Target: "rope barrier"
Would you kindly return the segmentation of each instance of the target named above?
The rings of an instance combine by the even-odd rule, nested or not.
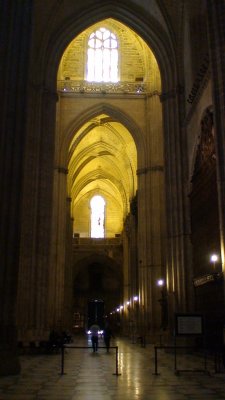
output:
[[[179,374],[179,372],[200,372],[209,373],[207,370],[207,365],[206,352],[204,355],[204,369],[193,369],[191,370],[177,369],[177,350],[181,349],[185,349],[186,350],[195,348],[192,346],[156,346],[154,347],[155,359],[155,373],[154,371],[153,375],[160,375],[158,372],[158,363],[157,350],[160,349],[170,349],[174,350],[174,370],[176,374]]]

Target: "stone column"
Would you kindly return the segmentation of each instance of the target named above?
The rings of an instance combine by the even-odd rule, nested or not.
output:
[[[208,20],[208,29],[210,45],[210,53],[212,74],[213,88],[214,116],[215,132],[215,136],[217,151],[217,172],[219,205],[220,227],[221,253],[223,273],[225,270],[225,53],[224,49],[225,37],[225,4],[223,0],[214,1],[212,0],[207,0]]]
[[[49,318],[48,313],[48,294],[50,275],[50,256],[52,209],[53,179],[55,131],[55,109],[57,98],[56,93],[41,87],[37,88],[30,86],[30,106],[28,132],[26,143],[26,152],[24,172],[23,203],[23,211],[22,216],[23,222],[21,236],[20,261],[17,314],[17,321],[21,340],[29,342],[44,339],[48,336],[49,329],[48,322]]]
[[[166,264],[168,280],[168,295],[170,322],[171,329],[173,329],[175,312],[185,312],[188,308],[187,287],[189,283],[188,278],[191,265],[189,252],[190,248],[190,235],[189,226],[187,222],[187,178],[185,172],[185,164],[186,144],[183,138],[183,133],[179,121],[179,101],[182,101],[182,96],[179,98],[179,88],[177,88],[162,94],[161,98],[163,109],[164,121],[167,121],[164,125],[165,157],[166,205],[167,227],[167,244],[166,248],[167,252],[166,260]]]
[[[128,281],[127,292],[129,295],[128,301],[130,301],[129,307],[126,309],[129,327],[129,334],[133,341],[135,333],[137,329],[137,316],[134,312],[133,305],[133,297],[138,294],[138,266],[137,235],[137,222],[138,218],[137,199],[136,195],[131,202],[131,209],[126,221],[126,228],[127,250],[127,265],[128,263],[127,270],[128,268],[127,275]]]
[[[71,330],[72,326],[73,316],[73,277],[72,263],[73,259],[73,218],[71,218],[71,198],[67,197],[66,227],[66,235],[65,258],[65,276],[64,299],[64,307],[63,314],[64,328]]]
[[[142,315],[142,331],[154,334],[160,329],[161,323],[161,312],[156,282],[160,278],[165,277],[165,248],[164,244],[165,232],[165,207],[164,184],[163,134],[162,127],[162,108],[158,94],[148,96],[146,100],[146,119],[147,123],[146,142],[146,167],[138,170],[138,188],[143,186],[142,194],[140,200],[141,216],[138,222],[138,231],[142,233],[143,237],[139,239],[139,249],[142,248],[142,256],[139,252],[139,264],[141,295],[140,312]]]
[[[123,333],[127,336],[131,335],[130,334],[130,308],[127,302],[130,301],[131,296],[130,289],[130,266],[129,247],[130,225],[130,216],[129,214],[126,218],[124,225],[122,240],[123,246],[123,277],[124,275],[123,282],[123,293],[124,315],[124,329]]]
[[[2,81],[1,94],[3,102],[1,108],[1,116],[0,121],[1,127],[0,160],[1,169],[0,190],[1,203],[0,212],[0,241],[1,245],[0,256],[0,369],[0,375],[16,374],[20,371],[20,367],[16,352],[17,340],[15,313],[19,259],[19,247],[21,220],[21,203],[23,156],[26,126],[27,82],[27,77],[29,58],[29,50],[31,30],[31,21],[33,1],[13,2],[4,0],[1,2],[0,25],[1,47],[1,77]]]
[[[139,325],[139,335],[148,335],[153,325],[152,323],[153,315],[152,298],[150,290],[151,280],[149,277],[148,264],[148,243],[150,240],[149,233],[149,229],[151,210],[150,212],[151,206],[148,196],[149,186],[148,188],[147,169],[146,167],[137,169],[138,185],[138,210],[137,219],[138,223],[137,230],[137,258],[138,282],[139,292],[135,294],[139,295],[139,304],[135,304],[136,310],[138,307]]]
[[[50,263],[49,286],[49,325],[52,327],[61,329],[63,323],[65,287],[66,249],[68,237],[68,219],[68,206],[70,206],[70,200],[67,201],[67,176],[68,170],[64,167],[60,166],[55,168],[54,177],[54,187],[53,202],[52,206],[53,210],[52,227],[52,234]],[[72,234],[71,232],[70,243],[72,247]]]

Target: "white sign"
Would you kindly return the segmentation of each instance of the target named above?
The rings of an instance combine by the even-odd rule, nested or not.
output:
[[[179,335],[203,335],[202,316],[198,315],[177,315],[176,318],[176,334]]]

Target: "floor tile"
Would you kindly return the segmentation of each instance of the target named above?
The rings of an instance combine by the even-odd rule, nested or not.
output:
[[[215,374],[213,362],[211,360],[207,367],[210,371],[210,375],[194,371],[180,372],[178,376],[174,372],[174,358],[172,354],[161,351],[158,360],[158,369],[159,375],[154,375],[155,370],[154,349],[153,345],[149,345],[145,348],[132,344],[129,339],[118,339],[113,343],[119,347],[118,365],[116,365],[116,358],[113,350],[108,354],[100,348],[98,354],[94,354],[90,351],[68,348],[65,352],[64,374],[61,374],[61,354],[36,356],[21,356],[22,373],[18,376],[0,377],[0,400],[135,400],[225,400],[225,392],[224,388],[225,378],[225,373]],[[179,355],[179,368],[202,368],[202,357]],[[76,337],[73,346],[87,346],[87,337]],[[122,375],[115,375],[116,372]]]

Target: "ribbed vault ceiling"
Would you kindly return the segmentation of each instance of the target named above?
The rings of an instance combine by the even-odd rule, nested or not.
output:
[[[75,135],[69,150],[69,161],[68,188],[72,201],[72,208],[75,212],[77,204],[85,197],[91,198],[95,194],[101,194],[106,197],[113,198],[114,202],[122,212],[124,217],[129,210],[129,201],[135,195],[136,189],[136,176],[137,162],[136,147],[131,135],[123,125],[104,114],[102,114],[87,122]]]
[[[72,200],[71,210],[74,221],[74,232],[84,236],[88,236],[89,227],[87,221],[90,217],[90,201],[93,195],[99,194],[103,196],[106,202],[107,213],[106,232],[109,238],[122,231],[124,219],[130,210],[130,201],[135,196],[137,188],[137,155],[136,146],[131,134],[125,126],[115,118],[103,112],[87,121],[79,130],[75,132],[69,148],[68,179],[68,193]],[[87,40],[92,32],[102,27],[107,28],[115,34],[118,40],[119,58],[119,77],[120,83],[148,83],[148,91],[153,91],[161,88],[159,69],[154,55],[145,42],[132,30],[118,21],[109,18],[98,22],[79,34],[69,45],[66,49],[61,60],[58,72],[58,81],[70,82],[71,87],[78,82],[86,82],[86,64]],[[98,101],[102,101],[101,96]]]

